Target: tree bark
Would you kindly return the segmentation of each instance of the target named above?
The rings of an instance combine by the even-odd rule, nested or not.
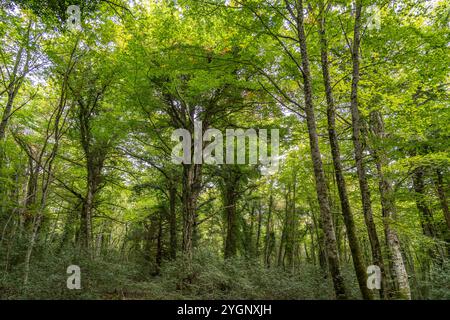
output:
[[[432,220],[432,215],[431,211],[426,203],[426,199],[424,179],[424,171],[423,167],[419,167],[414,170],[413,177],[413,185],[415,193],[416,205],[419,211],[422,228],[424,235],[428,236],[433,238],[435,236],[435,232]]]
[[[86,195],[83,202],[81,213],[80,227],[80,231],[79,240],[81,245],[85,250],[89,250],[91,242],[92,228],[92,211],[94,204],[95,188],[90,178],[88,183]]]
[[[288,208],[287,221],[287,228],[285,250],[285,256],[287,261],[286,264],[287,269],[294,272],[294,262],[295,252],[297,237],[296,210],[295,206],[296,184],[296,176],[294,173],[293,179],[294,179],[292,187],[292,195],[290,201],[290,205],[286,208]]]
[[[156,267],[155,273],[157,276],[160,272],[163,254],[163,244],[162,240],[163,234],[162,220],[163,220],[162,212],[159,212],[158,217],[158,229],[157,234],[155,263]]]
[[[360,46],[360,32],[361,22],[362,0],[356,0],[356,6],[352,58],[353,66],[352,73],[351,98],[352,132],[352,137],[354,148],[354,153],[360,189],[365,221],[368,231],[372,254],[373,263],[381,269],[382,277],[382,284],[380,292],[380,297],[385,297],[385,286],[386,286],[384,265],[381,248],[375,224],[373,218],[370,195],[370,191],[366,175],[366,171],[363,161],[363,148],[360,135],[362,127],[358,103],[358,86],[360,75],[360,58],[359,54]]]
[[[258,259],[260,255],[260,243],[261,235],[262,223],[262,219],[261,204],[259,199],[258,204],[258,218],[257,231],[255,249],[255,255]]]
[[[346,299],[347,297],[343,278],[341,273],[334,229],[332,221],[329,198],[320,151],[314,111],[312,91],[312,81],[309,63],[305,31],[304,32],[303,0],[299,0],[297,14],[297,30],[302,61],[301,65],[304,85],[304,94],[306,118],[310,143],[311,155],[313,164],[316,187],[317,194],[320,210],[322,223],[325,239],[326,251],[329,269],[332,279],[336,296],[339,299]]]
[[[281,266],[285,267],[285,261],[286,250],[288,250],[288,243],[289,221],[289,200],[290,186],[288,186],[286,191],[285,189],[285,215],[283,223],[282,231],[280,239],[278,254],[277,264],[280,268]]]
[[[224,193],[225,201],[225,209],[227,221],[227,233],[225,243],[224,258],[230,258],[235,256],[237,252],[237,236],[238,231],[236,211],[236,195],[234,191],[234,185],[231,185],[227,182],[225,182],[225,195]]]
[[[185,255],[190,259],[192,256],[194,245],[193,243],[197,217],[196,208],[197,210],[197,202],[201,189],[201,173],[202,165],[196,164],[183,164],[183,235],[182,250]]]
[[[270,267],[271,260],[270,258],[272,250],[271,242],[272,226],[272,216],[273,198],[272,189],[270,192],[268,207],[268,212],[266,224],[265,244],[264,251],[264,260],[266,267]]]
[[[174,184],[170,183],[169,188],[169,211],[170,245],[170,255],[171,259],[175,259],[176,258],[177,250],[177,228],[176,205],[176,188]]]
[[[100,185],[102,181],[102,172],[108,147],[102,144],[93,144],[93,139],[90,130],[90,114],[86,114],[79,119],[84,122],[81,126],[81,141],[86,159],[86,169],[87,173],[86,190],[81,210],[80,223],[80,235],[79,239],[81,247],[88,252],[90,250],[92,238],[92,215],[95,205],[95,200],[100,189]],[[91,112],[87,109],[80,111],[83,112]]]
[[[445,190],[444,185],[443,175],[441,170],[437,168],[436,172],[437,180],[437,187],[438,195],[441,205],[442,210],[446,221],[448,230],[450,231],[450,213],[449,209]]]
[[[335,104],[333,95],[330,75],[329,71],[328,50],[328,45],[326,35],[326,26],[323,2],[320,9],[322,14],[319,19],[320,27],[319,31],[321,43],[321,57],[322,71],[327,103],[327,110],[328,132],[335,174],[339,196],[342,213],[345,225],[354,267],[360,289],[363,299],[374,299],[371,293],[367,286],[367,276],[361,251],[359,245],[354,221],[347,192],[347,190],[340,157],[340,149],[336,129],[336,117]]]
[[[396,220],[395,199],[391,183],[385,175],[383,169],[387,164],[387,159],[382,150],[374,148],[373,152],[376,162],[377,171],[379,178],[379,190],[381,198],[383,222],[388,254],[390,259],[391,272],[397,292],[393,295],[400,299],[411,299],[411,293],[406,269],[402,254],[400,241],[396,231],[391,227],[391,223]],[[371,113],[371,127],[379,143],[386,138],[382,116],[379,112],[375,111]]]
[[[110,148],[111,138],[95,136],[92,129],[93,120],[100,111],[100,102],[107,89],[109,84],[103,84],[99,89],[95,88],[95,83],[91,83],[92,88],[86,92],[77,91],[70,87],[74,95],[78,105],[77,112],[77,118],[79,129],[79,139],[86,161],[85,167],[87,175],[86,184],[86,191],[83,197],[82,206],[80,216],[80,226],[79,243],[82,249],[89,252],[91,246],[92,236],[92,213],[95,207],[95,201],[99,191],[100,191],[103,178],[103,170],[105,161]]]

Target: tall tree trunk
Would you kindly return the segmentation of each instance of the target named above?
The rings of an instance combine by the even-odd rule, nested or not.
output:
[[[296,203],[297,191],[297,176],[295,173],[294,177],[293,194],[292,213],[293,224],[294,234],[293,241],[295,248],[295,252],[293,252],[292,261],[292,272],[294,272],[295,266],[295,261],[294,263],[295,256],[301,257],[300,256],[300,251],[298,226],[299,222],[297,219],[298,218],[297,211]],[[300,263],[300,261],[297,262]]]
[[[37,240],[40,227],[42,219],[42,215],[39,211],[35,216],[35,218],[33,222],[33,226],[32,233],[30,237],[30,240],[26,253],[24,265],[25,265],[24,272],[24,284],[27,285],[29,277],[31,256]]]
[[[32,227],[30,227],[33,223],[33,206],[36,204],[37,196],[38,180],[40,168],[34,164],[34,160],[30,157],[28,159],[29,163],[28,168],[28,181],[27,185],[26,198],[25,197],[23,212],[21,216],[21,229],[26,232],[32,230]]]
[[[296,189],[296,174],[294,174],[294,180],[292,188],[292,194],[289,208],[288,217],[288,225],[286,242],[285,255],[287,259],[287,269],[293,272],[294,270],[294,264],[295,252],[297,241],[297,234],[296,211],[295,205]]]
[[[229,258],[235,256],[237,252],[237,246],[239,234],[239,227],[238,222],[243,220],[242,216],[238,217],[236,210],[237,202],[240,194],[239,187],[242,174],[239,166],[226,166],[221,169],[222,183],[222,191],[223,197],[227,231],[225,240],[224,255],[225,258]],[[253,244],[252,241],[246,243],[246,249],[252,248]],[[245,223],[241,224],[246,227]],[[253,214],[252,217],[252,224],[253,222]]]
[[[268,212],[266,224],[265,244],[264,251],[264,257],[265,265],[270,268],[271,256],[270,258],[272,249],[271,244],[272,224],[272,216],[273,202],[273,198],[272,189],[270,192],[268,208]]]
[[[436,171],[437,180],[436,182],[439,200],[440,200],[441,206],[447,225],[448,230],[450,231],[450,213],[446,195],[442,171],[438,168]]]
[[[258,259],[260,255],[260,244],[261,234],[262,224],[262,220],[261,203],[259,199],[258,204],[258,218],[257,231],[255,249],[255,255]]]
[[[106,154],[106,149],[100,146],[95,150],[91,147],[91,143],[88,141],[89,145],[84,147],[87,160],[86,166],[87,174],[87,189],[83,201],[81,210],[80,231],[80,236],[79,241],[82,248],[87,251],[91,248],[92,236],[92,213],[94,209],[96,197],[99,191],[99,186],[102,180],[102,171]]]
[[[95,205],[95,201],[103,179],[103,172],[104,165],[110,146],[110,140],[105,140],[101,138],[94,136],[92,130],[92,125],[95,115],[98,110],[100,98],[106,90],[108,86],[103,86],[99,92],[96,92],[97,97],[92,103],[88,97],[84,102],[79,92],[75,92],[78,104],[78,125],[80,129],[79,134],[80,143],[83,150],[86,161],[85,167],[87,175],[86,188],[86,192],[83,198],[80,219],[80,232],[79,243],[82,249],[89,252],[91,246],[92,230],[92,215]]]
[[[176,258],[177,248],[177,228],[176,205],[176,191],[177,193],[176,186],[172,183],[170,183],[169,188],[169,215],[170,249],[170,255],[171,259],[175,259]]]
[[[248,242],[248,252],[250,257],[252,258],[256,257],[256,251],[255,230],[256,209],[256,205],[255,202],[251,202],[250,217],[250,229],[248,233],[247,244]]]
[[[419,211],[421,223],[424,235],[431,237],[435,237],[435,232],[432,220],[432,214],[426,202],[425,186],[424,179],[424,171],[423,167],[419,167],[414,170],[413,177],[413,185],[415,193],[416,205]]]
[[[238,231],[236,211],[236,195],[234,191],[234,186],[229,184],[230,183],[225,182],[225,210],[227,222],[227,231],[225,243],[224,256],[226,258],[230,258],[235,256],[237,252],[237,241]]]
[[[325,252],[325,242],[323,234],[320,230],[323,230],[321,221],[317,218],[315,213],[315,209],[312,202],[312,200],[308,195],[308,202],[310,210],[312,221],[313,223],[311,229],[311,233],[313,230],[316,240],[316,246],[314,243],[314,238],[311,234],[312,240],[312,249],[314,261],[315,261],[315,249],[317,245],[317,256],[320,267],[322,271],[326,272],[327,268],[327,258]]]
[[[396,297],[402,299],[411,299],[411,293],[408,278],[408,276],[402,254],[400,242],[399,238],[395,230],[391,228],[390,223],[396,220],[395,200],[391,182],[388,179],[384,174],[383,167],[387,165],[387,159],[382,150],[374,148],[373,153],[376,160],[377,171],[379,178],[379,190],[381,198],[382,214],[388,254],[390,259],[391,273],[396,289],[397,287]],[[371,127],[378,141],[379,142],[386,138],[382,116],[379,112],[375,111],[371,113]]]
[[[284,260],[288,244],[289,220],[289,199],[290,187],[289,185],[287,189],[285,192],[285,213],[280,241],[279,246],[278,253],[277,264],[280,268],[282,266],[284,267],[285,266],[285,262]]]
[[[372,254],[373,263],[380,268],[382,275],[382,284],[380,292],[380,297],[385,297],[386,283],[384,265],[381,247],[373,218],[370,195],[370,191],[366,175],[365,167],[363,161],[363,148],[360,136],[362,127],[358,103],[358,86],[360,75],[360,58],[359,54],[360,46],[360,32],[361,22],[362,0],[356,0],[354,35],[352,53],[353,68],[352,73],[351,98],[352,131],[353,135],[354,152],[357,171],[365,221],[368,231]]]
[[[194,236],[196,225],[197,215],[196,217],[197,202],[201,187],[201,170],[202,166],[198,164],[183,164],[183,235],[182,250],[189,260],[192,256],[194,245]]]
[[[82,205],[80,225],[80,232],[79,239],[82,249],[89,250],[91,244],[92,226],[92,212],[94,200],[94,189],[89,180],[88,185],[88,189]]]
[[[44,218],[44,211],[46,207],[49,188],[52,181],[52,164],[55,158],[58,146],[57,142],[61,136],[58,136],[58,129],[56,129],[54,138],[56,142],[53,148],[52,152],[50,156],[46,162],[46,166],[43,167],[43,174],[41,188],[41,193],[40,198],[38,202],[39,207],[38,207],[34,217],[33,224],[33,228],[26,254],[25,259],[25,263],[24,282],[25,286],[28,282],[30,267],[31,256],[34,248],[37,241],[42,222]],[[42,157],[44,150],[44,148],[41,152],[40,161],[36,164],[40,167],[42,167]],[[58,117],[56,121],[56,126],[60,125]],[[49,136],[46,138],[49,139]]]
[[[354,267],[360,289],[363,299],[374,299],[371,293],[367,286],[367,276],[361,251],[356,233],[356,229],[350,205],[340,157],[340,149],[336,129],[336,115],[334,99],[332,91],[331,80],[329,71],[328,50],[328,45],[326,35],[325,9],[322,4],[321,9],[322,15],[319,20],[320,24],[321,56],[322,71],[327,103],[327,110],[328,132],[330,143],[334,169],[342,212],[345,225]]]
[[[331,214],[329,197],[321,157],[313,104],[312,83],[306,39],[304,28],[304,21],[303,0],[299,0],[297,14],[297,30],[302,61],[301,65],[304,85],[305,109],[310,144],[311,154],[313,164],[317,195],[320,209],[321,217],[325,240],[327,258],[329,269],[332,279],[336,296],[339,299],[346,299],[347,296],[343,279],[340,268],[336,240]]]
[[[16,92],[12,86],[12,91],[11,89],[8,93],[8,97],[7,101],[0,123],[0,141],[4,140],[6,134],[6,130],[9,119],[11,115],[14,100]]]
[[[155,263],[156,267],[155,274],[159,274],[161,266],[163,254],[163,245],[162,241],[163,233],[162,221],[163,219],[162,212],[160,212],[157,219],[158,223],[157,239],[156,244],[156,250]]]

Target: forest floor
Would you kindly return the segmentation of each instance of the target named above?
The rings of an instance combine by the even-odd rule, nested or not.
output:
[[[334,299],[332,282],[319,267],[308,263],[296,267],[295,272],[288,272],[279,267],[266,268],[255,262],[237,258],[225,261],[218,255],[208,252],[200,252],[190,264],[182,259],[164,263],[157,274],[153,265],[142,261],[120,262],[109,259],[79,260],[81,272],[81,290],[68,290],[66,284],[67,279],[66,266],[72,264],[73,260],[67,255],[56,257],[40,257],[31,270],[29,282],[26,287],[18,280],[22,271],[20,267],[8,273],[0,273],[0,299],[94,299],[117,300],[163,300],[208,299],[257,299],[276,300],[280,299],[297,300]],[[416,299],[450,299],[450,290],[448,278],[448,270],[436,270],[435,277],[427,282],[411,279],[418,285],[412,289]],[[343,264],[343,272],[351,299],[361,299],[351,265]]]

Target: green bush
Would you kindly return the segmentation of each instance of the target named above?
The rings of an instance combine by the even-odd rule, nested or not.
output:
[[[301,271],[293,274],[276,267],[266,268],[255,261],[250,261],[238,258],[224,260],[221,256],[206,250],[198,250],[190,263],[182,258],[175,261],[165,263],[162,267],[161,272],[162,276],[158,278],[156,284],[158,288],[151,297],[155,299],[333,299],[333,292],[330,279],[324,277],[322,273],[317,271],[315,267],[310,265],[303,266]]]
[[[38,254],[32,258],[30,269],[28,283],[24,286],[24,263],[22,262],[14,266],[13,270],[7,273],[0,273],[0,299],[119,299],[123,298],[125,292],[132,291],[133,284],[143,278],[134,270],[139,270],[138,266],[128,263],[122,263],[109,259],[90,259],[86,257],[78,256],[74,250],[68,250],[61,254],[55,255],[49,255],[42,256]],[[68,290],[66,283],[69,274],[66,273],[67,267],[71,265],[76,265],[80,266],[81,272],[81,290]]]
[[[23,286],[23,263],[17,264],[13,270],[5,274],[0,274],[0,299],[168,299],[333,299],[334,295],[331,281],[321,269],[308,263],[297,267],[295,274],[277,267],[265,268],[260,262],[246,258],[236,258],[224,260],[222,256],[209,250],[196,250],[191,261],[181,257],[173,261],[167,261],[162,264],[159,275],[155,276],[148,262],[142,260],[125,262],[118,256],[111,256],[94,259],[77,256],[76,251],[72,249],[59,254],[37,254],[33,257],[28,284]],[[73,264],[81,267],[81,290],[70,290],[66,288],[67,267]],[[359,298],[359,292],[351,266],[344,266],[343,273],[352,298]]]
[[[433,265],[431,272],[431,276],[430,287],[431,285],[430,294],[430,299],[441,300],[450,300],[450,259],[446,259],[441,265]]]

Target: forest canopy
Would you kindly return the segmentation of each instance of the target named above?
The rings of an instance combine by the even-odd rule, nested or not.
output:
[[[449,53],[450,2],[443,0],[109,0],[80,1],[1,0],[0,5],[0,299],[450,299],[450,162]],[[70,269],[81,274],[81,285],[69,286]]]

